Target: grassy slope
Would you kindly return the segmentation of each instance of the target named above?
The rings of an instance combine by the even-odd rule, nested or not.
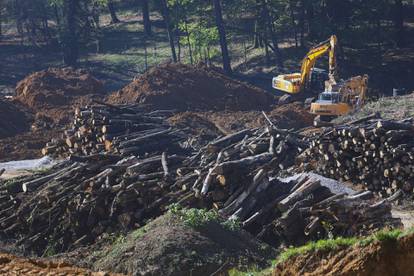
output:
[[[342,248],[346,248],[357,245],[360,246],[366,246],[374,242],[389,242],[394,241],[403,237],[414,233],[414,228],[410,228],[404,231],[399,229],[387,230],[381,230],[367,237],[353,237],[347,238],[339,237],[332,239],[321,240],[310,242],[305,245],[298,247],[291,247],[282,252],[277,259],[272,262],[272,266],[264,270],[260,270],[256,268],[253,268],[249,271],[240,271],[236,269],[229,271],[229,276],[260,276],[271,275],[274,266],[279,263],[287,261],[288,259],[298,255],[305,254],[316,251],[329,251]]]
[[[339,118],[334,121],[338,123],[342,123],[356,119],[358,119],[376,112],[380,113],[382,118],[391,119],[401,119],[410,117],[414,116],[414,94],[410,94],[410,95],[394,97],[387,97],[379,98],[378,100],[367,103],[362,109],[355,113],[345,116]]]

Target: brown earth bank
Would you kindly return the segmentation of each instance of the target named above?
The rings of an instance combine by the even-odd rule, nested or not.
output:
[[[340,250],[326,252],[322,251],[313,252],[291,258],[287,261],[276,266],[272,274],[277,275],[289,276],[304,275],[312,276],[321,275],[364,276],[379,275],[384,276],[407,275],[413,275],[414,271],[414,235],[412,234],[395,241],[394,240],[378,242],[365,246],[360,245]]]
[[[146,73],[133,80],[131,83],[119,91],[112,94],[108,97],[108,102],[113,103],[139,103],[148,104],[153,109],[175,109],[181,111],[207,111],[230,110],[235,111],[258,110],[265,110],[269,109],[271,105],[275,103],[275,97],[261,89],[233,79],[226,76],[218,69],[202,65],[194,66],[176,63],[176,64],[167,63],[153,68]]]
[[[132,275],[178,275],[182,276],[189,275],[211,275],[216,272],[219,274],[231,267],[242,267],[246,269],[254,264],[258,267],[264,267],[269,265],[268,260],[275,256],[275,251],[268,246],[262,244],[244,230],[227,230],[220,223],[212,222],[198,227],[188,226],[177,216],[167,213],[151,222],[143,228],[133,231],[129,235],[98,251],[83,249],[63,255],[67,261],[83,267],[87,267],[97,270],[110,271]]]
[[[121,276],[122,274],[109,273],[103,272],[94,272],[90,270],[85,269],[72,266],[63,261],[57,262],[53,262],[37,258],[37,259],[26,258],[18,257],[13,255],[0,253],[0,275],[48,275],[83,276]]]

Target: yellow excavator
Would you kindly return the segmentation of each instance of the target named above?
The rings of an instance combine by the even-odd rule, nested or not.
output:
[[[317,94],[323,87],[324,81],[328,79],[334,81],[337,73],[336,62],[336,55],[335,55],[337,43],[337,37],[333,34],[329,39],[313,47],[307,54],[303,60],[300,73],[285,74],[274,77],[272,81],[272,87],[278,90],[291,94],[296,94],[311,90],[317,90]],[[320,69],[314,68],[317,59],[327,53],[329,53],[329,73],[327,77],[326,72]]]
[[[338,116],[344,115],[361,107],[365,102],[368,85],[368,75],[359,76],[353,77],[347,80],[342,80],[338,82],[326,81],[325,86],[325,91],[319,94],[318,100],[311,104],[311,113],[320,116],[322,120],[328,120]]]
[[[312,103],[310,112],[316,115],[320,115],[321,120],[329,120],[334,117],[344,115],[361,107],[364,103],[367,91],[368,79],[368,75],[353,77],[347,80],[342,80],[338,81],[336,55],[337,37],[333,34],[329,39],[315,46],[310,50],[302,61],[301,72],[289,74],[279,75],[273,79],[272,84],[273,88],[291,94],[304,93],[310,91],[319,94],[317,101]],[[324,70],[314,68],[317,59],[329,52],[329,72],[327,76],[323,74]],[[325,92],[318,93],[322,90]]]

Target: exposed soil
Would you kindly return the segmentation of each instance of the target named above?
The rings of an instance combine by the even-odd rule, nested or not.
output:
[[[103,275],[111,276],[122,275],[120,274],[109,273],[99,272],[93,272],[89,270],[75,267],[68,264],[64,262],[52,262],[44,260],[38,259],[34,259],[22,258],[7,254],[0,254],[0,274],[3,275],[59,275],[76,276],[74,275],[84,276],[88,275],[93,276],[105,276]]]
[[[242,264],[247,266],[254,263],[258,266],[268,265],[267,260],[273,257],[274,252],[267,247],[262,245],[246,232],[225,230],[219,223],[211,223],[196,229],[186,225],[178,218],[170,214],[165,214],[147,225],[142,233],[136,232],[129,235],[125,241],[115,243],[107,249],[95,255],[95,260],[91,260],[95,270],[106,270],[135,275],[211,275],[213,272]]]
[[[29,119],[25,112],[21,110],[10,101],[6,101],[0,100],[0,138],[10,137],[21,133],[26,131],[29,129],[30,125],[28,121]]]
[[[49,68],[49,69],[33,73],[18,83],[16,87],[16,100],[20,102],[36,115],[37,118],[49,118],[55,123],[60,124],[64,124],[68,123],[69,119],[72,115],[72,111],[78,106],[91,103],[93,98],[101,99],[104,92],[103,84],[91,75],[85,70],[77,70],[69,68]]]
[[[54,138],[60,137],[61,134],[59,129],[40,129],[32,131],[19,134],[12,137],[5,138],[0,140],[0,162],[38,158],[42,156],[41,150],[45,145],[49,141]]]
[[[34,73],[19,82],[16,88],[16,96],[14,101],[0,101],[0,161],[6,161],[36,158],[41,156],[41,150],[48,141],[59,136],[59,129],[72,121],[74,109],[78,106],[83,106],[90,103],[95,99],[102,100],[103,84],[92,76],[85,70],[76,70],[69,68],[57,69],[59,68],[50,68],[50,69]]]
[[[260,89],[230,78],[221,73],[219,69],[207,67],[202,65],[197,66],[193,66],[181,64],[172,64],[168,63],[153,68],[146,73],[137,78],[131,83],[119,91],[114,93],[107,98],[110,103],[142,103],[150,105],[154,109],[175,109],[181,111],[208,111],[230,110],[235,111],[258,110],[267,110],[275,101],[274,96]]]
[[[414,268],[414,235],[410,235],[400,239],[397,241],[379,242],[366,246],[356,246],[346,249],[327,252],[323,252],[319,251],[290,258],[287,262],[277,265],[272,275],[282,275],[286,276],[303,275],[353,275],[365,276],[376,275],[386,276],[405,275],[412,275]]]

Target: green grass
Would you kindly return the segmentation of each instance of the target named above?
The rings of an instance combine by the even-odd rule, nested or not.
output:
[[[247,271],[241,271],[236,268],[229,270],[228,272],[230,276],[259,276],[272,275],[273,267],[278,264],[286,261],[293,257],[316,251],[328,251],[355,246],[367,246],[375,242],[379,242],[385,244],[390,244],[405,236],[414,234],[414,226],[405,230],[395,229],[390,230],[386,229],[380,230],[369,236],[365,237],[348,237],[350,238],[339,237],[332,239],[319,240],[310,242],[305,245],[297,247],[292,247],[288,248],[279,255],[277,259],[273,261],[271,266],[263,270],[256,267],[253,267]]]
[[[339,248],[352,246],[358,242],[358,238],[353,237],[349,238],[338,237],[338,238],[323,240],[312,242],[300,247],[292,247],[285,250],[279,257],[277,262],[283,262],[295,256],[305,254],[309,252],[316,251],[327,251],[334,250]]]
[[[358,237],[354,237],[346,238],[340,237],[333,239],[321,240],[309,243],[303,246],[297,247],[293,247],[289,248],[282,252],[277,260],[277,263],[283,262],[294,256],[305,254],[315,251],[320,251],[333,250],[344,247],[349,247],[355,245],[366,246],[374,242],[388,243],[397,241],[398,239],[403,237],[414,233],[414,227],[413,227],[406,230],[396,229],[391,230],[387,229],[380,230],[369,236],[360,238]]]
[[[393,230],[381,230],[375,233],[374,236],[375,240],[377,240],[381,242],[394,242],[398,240],[398,238],[402,237],[404,234],[405,233],[401,230],[399,229],[395,229]]]

